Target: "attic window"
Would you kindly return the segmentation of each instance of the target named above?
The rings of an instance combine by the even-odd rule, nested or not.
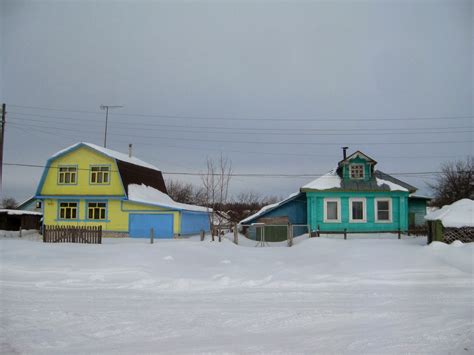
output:
[[[109,177],[110,171],[110,167],[108,166],[92,166],[91,168],[90,181],[91,184],[109,184],[110,182]]]
[[[354,164],[350,165],[350,177],[353,179],[363,179],[364,177],[364,165],[362,164]]]
[[[58,183],[61,184],[76,184],[77,182],[77,177],[76,179],[77,173],[77,167],[75,166],[61,166],[60,168],[59,166],[58,177]]]

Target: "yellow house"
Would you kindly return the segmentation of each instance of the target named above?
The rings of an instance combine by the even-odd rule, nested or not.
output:
[[[55,154],[48,160],[36,193],[36,198],[43,200],[44,225],[102,226],[105,235],[114,235],[136,237],[149,237],[152,227],[156,238],[170,238],[174,236],[198,234],[201,230],[209,231],[209,208],[175,202],[168,196],[161,171],[152,165],[131,156],[82,141]]]

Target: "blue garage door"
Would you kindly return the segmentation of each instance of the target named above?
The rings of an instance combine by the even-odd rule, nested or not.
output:
[[[173,214],[129,214],[129,233],[130,237],[137,238],[149,238],[151,228],[155,229],[154,230],[154,234],[155,238],[173,238]]]

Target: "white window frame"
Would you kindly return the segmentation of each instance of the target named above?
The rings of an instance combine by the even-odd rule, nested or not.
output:
[[[349,167],[349,175],[350,179],[359,180],[364,179],[365,177],[365,165],[360,163],[355,163],[357,164],[350,164]],[[357,166],[361,166],[362,168],[362,176],[360,177],[352,177],[352,167],[356,167]]]
[[[367,206],[366,202],[366,198],[349,198],[349,222],[352,223],[366,223],[367,221],[367,210],[366,206]],[[361,220],[357,219],[353,219],[353,210],[352,206],[353,202],[362,202],[363,204],[363,217]]]
[[[340,223],[341,221],[341,216],[342,212],[341,209],[341,202],[340,198],[324,198],[323,202],[324,216],[324,222],[327,223]],[[336,202],[337,204],[337,214],[338,218],[336,219],[328,219],[327,216],[327,202]]]
[[[393,221],[393,215],[392,202],[392,198],[375,198],[374,201],[374,219],[376,223],[392,223]],[[389,207],[389,219],[387,220],[379,220],[378,217],[378,203],[379,201],[384,202],[384,201],[388,201]]]

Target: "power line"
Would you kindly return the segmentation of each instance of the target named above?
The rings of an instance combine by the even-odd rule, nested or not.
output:
[[[280,118],[256,117],[246,117],[204,116],[182,115],[156,114],[132,113],[116,113],[117,116],[136,116],[145,117],[168,118],[178,119],[201,120],[239,121],[300,121],[304,122],[319,121],[328,121],[332,122],[343,121],[398,121],[405,120],[410,121],[423,120],[455,120],[473,118],[474,116],[461,115],[445,116],[406,117],[397,117],[381,118],[380,116],[377,118],[357,117],[327,118],[314,117],[310,118],[292,117]],[[13,107],[53,111],[68,112],[94,114],[100,114],[100,112],[80,110],[70,110],[35,106],[17,105],[10,104]]]
[[[331,159],[332,160],[337,159],[336,155],[327,154],[323,155],[317,154],[300,153],[278,152],[253,151],[245,151],[225,148],[225,153],[232,153],[245,154],[255,156],[255,154],[262,155],[276,156],[280,157],[283,156],[321,158]],[[464,157],[465,154],[461,155],[425,155],[417,156],[413,155],[407,156],[380,156],[380,158],[389,159],[416,159],[437,158],[435,159],[444,158],[455,158]],[[171,144],[166,144],[164,148],[171,148],[181,150],[197,152],[202,152],[206,151],[215,153],[216,149],[207,148],[202,146],[179,146]],[[41,130],[36,128],[31,128],[28,130],[18,126],[12,125],[11,128],[18,129],[28,134],[35,132],[47,135],[57,136],[55,133]],[[147,146],[156,147],[156,143],[145,142],[141,141],[139,144],[143,146]],[[113,140],[116,142],[127,144],[129,143],[129,141],[119,140]],[[62,135],[68,137],[76,139],[76,136],[68,135],[63,133]]]
[[[370,127],[364,128],[345,128],[341,127],[333,128],[311,128],[307,127],[295,128],[287,127],[289,128],[257,127],[244,127],[214,126],[216,125],[209,126],[197,125],[199,126],[187,125],[166,124],[153,122],[137,122],[142,126],[170,127],[175,128],[183,128],[212,129],[254,131],[262,131],[266,132],[271,131],[281,131],[286,132],[290,131],[301,132],[301,131],[306,132],[310,131],[315,132],[334,132],[347,131],[351,132],[380,131],[398,131],[403,132],[417,130],[424,132],[428,130],[455,129],[469,129],[473,126],[463,126],[433,127],[429,127],[391,128],[374,128]],[[59,120],[73,121],[74,124],[83,124],[78,120],[89,122],[100,123],[99,119],[92,119],[84,118],[43,115],[19,112],[15,112],[9,111],[9,114],[14,114],[13,118],[24,121],[52,123],[48,120],[38,120],[16,116],[16,115],[25,116],[23,115],[44,118],[49,118]],[[126,122],[115,120],[113,125],[123,125],[130,126],[130,122],[128,119]]]
[[[19,105],[9,104],[9,106],[14,107],[30,109],[45,110],[49,111],[68,112],[80,113],[93,114],[101,115],[104,114],[98,111],[74,110],[69,109],[51,108],[41,107],[35,106]]]
[[[311,142],[303,141],[296,142],[274,141],[250,141],[240,140],[238,141],[232,140],[196,138],[184,138],[188,141],[202,142],[211,143],[211,142],[218,143],[254,144],[283,145],[314,145],[319,146],[334,145],[338,146],[342,144],[346,144],[363,146],[374,145],[408,145],[431,144],[451,144],[472,143],[472,140],[441,141],[427,141],[405,142],[330,142]],[[117,136],[154,139],[169,140],[176,140],[178,137],[156,136],[148,136],[116,133],[113,135]],[[45,128],[63,131],[71,131],[76,132],[79,130],[71,128],[72,129],[57,127],[45,126],[25,125],[25,126],[37,128]],[[96,132],[82,130],[83,132],[90,133],[98,133]]]
[[[279,173],[231,173],[230,176],[241,177],[324,177],[327,173],[323,174],[319,173],[301,173],[297,174]],[[407,172],[389,173],[389,175],[400,176],[418,176],[438,174],[443,173],[440,171],[425,171],[423,172]],[[3,163],[9,166],[14,166],[36,168],[42,168],[59,169],[59,166],[50,166],[39,164],[13,163]],[[162,174],[169,175],[177,175],[200,176],[207,176],[209,173],[197,172],[191,172],[161,171]],[[91,168],[77,168],[78,171],[91,171]],[[119,170],[115,170],[111,169],[110,172],[119,172]],[[216,176],[221,175],[218,173],[212,174]],[[461,173],[470,171],[460,171]]]
[[[382,131],[389,130],[389,132],[367,132],[363,129],[341,129],[342,133],[334,133],[338,129],[326,129],[316,130],[312,133],[307,130],[302,129],[302,132],[288,132],[282,128],[282,132],[272,132],[272,129],[266,129],[262,131],[255,132],[251,131],[239,132],[238,129],[207,127],[206,130],[213,130],[209,133],[227,134],[230,135],[259,135],[292,136],[353,136],[355,132],[360,132],[357,134],[366,136],[373,135],[415,135],[423,133],[428,134],[447,134],[473,133],[472,127],[464,126],[462,127],[442,128],[438,128],[424,129],[412,129],[407,132],[390,132],[390,129],[380,129],[377,131]],[[158,131],[162,132],[164,130],[172,132],[185,133],[203,133],[203,129],[193,130],[185,126],[177,126],[185,129],[155,128],[144,128],[141,126],[132,126],[128,123],[119,123],[127,125],[127,127],[112,127],[112,129],[140,130],[146,129],[148,131]],[[36,126],[29,123],[22,123],[22,121],[31,121],[37,123],[53,123],[49,121],[42,121],[13,117],[13,122],[19,122],[23,125],[30,127],[60,129],[67,129],[65,128],[55,127],[46,125]],[[80,122],[74,123],[83,126]],[[76,131],[79,130],[75,128],[72,130]],[[91,131],[81,130],[85,132]],[[116,124],[120,122],[113,122]],[[166,127],[168,125],[162,125]]]

